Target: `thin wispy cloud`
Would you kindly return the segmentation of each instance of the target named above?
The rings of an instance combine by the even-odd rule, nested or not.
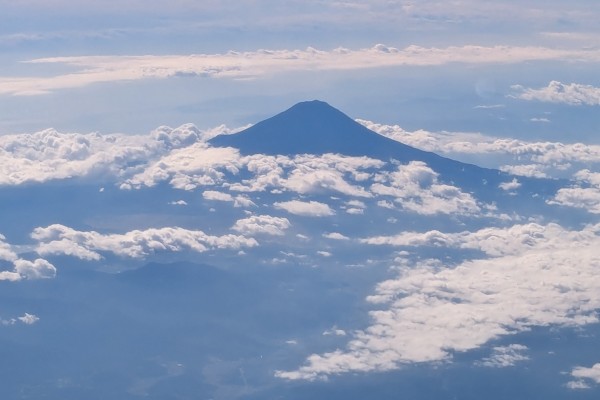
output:
[[[205,54],[177,55],[48,57],[25,61],[31,64],[58,64],[77,68],[76,72],[46,77],[0,77],[0,95],[39,95],[62,89],[83,87],[92,84],[114,82],[123,82],[150,79],[182,78],[187,77],[246,79],[289,71],[348,70],[401,66],[431,66],[455,63],[476,64],[502,64],[532,61],[571,61],[600,62],[600,51],[595,49],[558,49],[530,46],[480,46],[474,45],[454,46],[445,48],[410,46],[401,49],[378,44],[371,48],[355,50],[342,48],[326,51],[309,48],[302,50],[261,50],[249,52],[231,51],[225,54]]]

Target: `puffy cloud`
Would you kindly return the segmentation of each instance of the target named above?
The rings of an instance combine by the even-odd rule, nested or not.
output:
[[[190,186],[199,178],[194,175],[201,173],[208,176],[207,180],[211,179],[211,173],[218,175],[209,167],[222,167],[227,170],[226,162],[237,158],[237,153],[230,149],[210,149],[203,141],[215,135],[214,131],[219,130],[228,133],[234,131],[223,126],[207,131],[201,131],[190,123],[177,128],[161,127],[147,135],[98,134],[63,133],[50,129],[30,134],[6,135],[0,137],[0,185],[17,185],[29,182],[42,182],[80,177],[124,182],[123,188],[150,186],[162,181],[169,180],[175,185],[185,188],[183,181],[189,181]],[[218,161],[220,156],[225,156],[225,163]],[[193,158],[194,152],[198,159]]]
[[[29,279],[41,279],[54,278],[56,275],[56,268],[52,264],[47,261],[43,259],[37,259],[32,262],[27,260],[20,259],[15,261],[14,264],[15,266],[14,271],[24,278]]]
[[[330,239],[337,240],[349,240],[350,238],[340,233],[336,232],[333,232],[329,233],[323,234],[323,237]]]
[[[514,366],[516,363],[529,360],[528,356],[523,353],[528,350],[527,346],[516,344],[509,344],[511,345],[494,347],[493,352],[490,357],[485,358],[476,364],[486,367],[501,368]]]
[[[38,317],[35,315],[27,313],[26,312],[23,316],[19,317],[18,316],[18,320],[27,325],[32,325],[39,321],[39,317]]]
[[[396,125],[384,125],[365,120],[358,119],[357,122],[382,135],[392,139],[423,150],[449,155],[454,158],[460,159],[480,155],[489,155],[494,157],[486,157],[486,162],[491,162],[490,167],[498,168],[511,174],[535,177],[557,176],[564,177],[567,172],[579,167],[587,166],[591,164],[600,164],[600,146],[592,144],[551,142],[531,142],[509,138],[498,138],[477,133],[449,132],[431,132],[423,130],[407,131]]]
[[[573,187],[563,188],[559,189],[554,198],[548,201],[549,204],[553,204],[584,209],[591,213],[600,214],[600,173],[595,173],[585,169],[576,173],[574,177],[579,183]],[[584,187],[581,185],[587,185]]]
[[[286,218],[275,217],[267,215],[261,215],[257,216],[253,216],[243,219],[238,220],[231,229],[244,234],[250,235],[255,234],[284,235],[284,231],[290,227],[291,225],[288,219]]]
[[[207,190],[208,191],[204,191],[202,195],[204,199],[209,200],[219,201],[232,202],[235,200],[233,198],[230,194],[217,191]]]
[[[534,248],[552,250],[578,240],[588,242],[594,238],[599,227],[592,226],[582,231],[569,231],[556,224],[541,225],[534,223],[522,225],[518,224],[507,228],[487,227],[474,232],[467,231],[456,233],[445,233],[435,230],[422,233],[414,232],[405,232],[392,236],[379,236],[361,239],[362,243],[374,245],[385,245],[414,247],[421,246],[443,247],[479,250],[492,257],[498,257],[517,254],[528,251]]]
[[[478,46],[470,45],[441,48],[429,48],[412,45],[402,49],[377,44],[371,48],[353,50],[342,48],[326,51],[309,48],[302,50],[263,50],[244,52],[231,51],[225,54],[166,55],[128,56],[95,56],[53,57],[30,60],[29,64],[54,64],[65,65],[75,69],[73,73],[44,77],[0,77],[0,94],[17,95],[39,95],[61,89],[81,87],[95,83],[142,80],[147,79],[163,79],[181,76],[196,76],[218,78],[235,78],[266,75],[275,71],[328,70],[346,70],[401,66],[443,65],[450,63],[489,64],[502,63],[517,63],[536,60],[576,60],[597,62],[600,58],[600,52],[596,49],[562,49],[528,46]]]
[[[193,190],[199,186],[210,185],[215,185],[223,181],[225,174],[222,170],[234,173],[238,172],[240,154],[238,150],[231,148],[213,148],[202,142],[196,142],[187,147],[174,149],[156,161],[150,164],[141,172],[124,181],[120,188],[126,189],[137,188],[144,186],[150,187],[167,180],[175,188],[186,190]]]
[[[440,261],[430,260],[411,265],[405,260],[399,268],[399,276],[380,283],[368,301],[383,308],[371,312],[372,323],[366,330],[356,332],[345,348],[322,354],[314,354],[308,357],[304,365],[293,371],[278,371],[275,375],[287,379],[316,379],[347,372],[387,371],[408,363],[450,360],[454,352],[463,352],[480,347],[494,339],[542,326],[580,326],[598,322],[597,310],[600,306],[600,278],[597,273],[600,263],[596,253],[600,243],[599,226],[589,226],[580,231],[569,231],[554,225],[540,231],[539,227],[521,226],[510,228],[503,234],[497,229],[484,235],[482,230],[459,240],[469,248],[478,248],[495,257],[487,259],[466,260],[451,268],[445,268]],[[515,355],[509,350],[502,350],[511,357]],[[497,234],[501,236],[500,240],[494,239]]]
[[[0,235],[0,260],[9,261],[14,261],[18,259],[16,252],[15,252],[10,244],[6,243],[6,237],[1,234]]]
[[[437,174],[423,162],[413,161],[405,165],[399,165],[395,172],[379,175],[381,183],[374,183],[371,187],[371,191],[378,195],[395,197],[395,202],[399,203],[404,209],[424,215],[443,214],[470,214],[477,213],[480,209],[476,201],[470,194],[462,192],[456,187],[439,183]],[[389,182],[389,186],[382,184]]]
[[[228,202],[233,202],[235,207],[245,207],[256,206],[256,204],[250,200],[251,199],[244,195],[238,195],[234,198],[231,194],[212,190],[208,190],[203,192],[203,198],[207,200],[219,201]]]
[[[114,177],[121,176],[141,165],[149,158],[160,151],[160,146],[149,137],[141,136],[62,133],[50,129],[32,134],[25,134],[0,136],[0,184],[7,185],[16,185],[27,182],[43,182],[56,179],[65,179],[74,177],[91,176],[103,177],[107,175]]]
[[[588,382],[591,381],[596,384],[600,384],[600,362],[590,367],[585,367],[579,366],[574,368],[571,372],[571,376],[577,379],[568,383],[567,386],[572,389],[590,389]]]
[[[517,189],[520,187],[521,187],[521,183],[515,178],[513,178],[512,181],[508,182],[504,182],[499,184],[499,188],[506,191],[509,191]]]
[[[201,231],[194,231],[176,227],[170,227],[142,230],[136,230],[121,234],[103,234],[93,231],[78,231],[62,225],[56,224],[44,228],[40,227],[36,228],[31,235],[38,243],[36,250],[39,254],[64,254],[87,260],[98,260],[102,258],[100,252],[107,252],[123,257],[142,258],[156,252],[167,251],[175,252],[187,250],[197,252],[204,252],[210,249],[239,249],[243,247],[253,247],[258,245],[255,239],[242,236],[232,235],[216,236],[208,235]]]
[[[46,260],[42,259],[38,259],[31,261],[19,258],[12,245],[8,244],[5,237],[0,234],[0,260],[10,262],[13,267],[12,271],[5,270],[0,272],[0,281],[19,281],[23,279],[35,279],[54,278],[56,275],[56,268]]]
[[[327,330],[322,333],[323,336],[346,336],[346,331],[342,329],[340,329],[336,326],[334,325],[332,328]]]
[[[19,322],[26,325],[32,325],[39,321],[39,317],[35,315],[27,313],[26,312],[23,316],[15,318],[5,319],[4,319],[0,317],[0,326],[9,326],[17,324]]]
[[[600,105],[600,88],[588,85],[574,83],[566,84],[556,81],[551,81],[548,86],[538,89],[526,88],[520,85],[515,85],[511,87],[516,93],[512,97],[524,100],[534,100],[543,102],[562,103],[572,105]]]
[[[326,216],[330,216],[336,213],[326,204],[315,201],[311,201],[307,202],[296,200],[290,201],[273,203],[275,208],[282,209],[292,214],[304,216],[322,217]]]

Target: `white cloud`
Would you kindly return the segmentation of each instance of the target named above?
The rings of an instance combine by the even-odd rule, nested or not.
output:
[[[288,219],[286,218],[275,217],[266,215],[261,215],[259,216],[253,216],[243,219],[238,220],[231,229],[246,235],[259,234],[279,235],[278,236],[284,235],[284,231],[290,227],[291,225]]]
[[[353,215],[360,215],[364,214],[364,209],[362,208],[347,208],[346,211],[346,213]]]
[[[52,254],[57,255],[64,254],[87,260],[100,260],[102,252],[112,253],[120,257],[143,258],[153,253],[166,251],[175,252],[187,250],[197,252],[204,252],[211,249],[239,249],[243,247],[253,247],[258,245],[255,239],[234,235],[212,236],[200,231],[194,231],[176,227],[170,227],[142,230],[136,230],[121,234],[103,234],[93,231],[78,231],[62,225],[56,224],[43,228],[38,226],[30,236],[39,242],[36,248],[37,252],[42,255]]]
[[[572,187],[564,188],[559,189],[554,198],[548,201],[549,204],[553,204],[584,209],[593,214],[600,214],[600,173],[595,173],[586,169],[578,172],[573,176],[580,183]],[[582,188],[582,184],[587,186]]]
[[[322,333],[323,336],[346,336],[346,331],[342,329],[340,329],[336,326],[334,325],[332,328],[327,330]]]
[[[330,239],[337,240],[349,240],[350,238],[340,233],[336,232],[333,232],[329,233],[323,234],[323,237]]]
[[[314,354],[308,357],[304,365],[293,371],[278,371],[275,375],[287,379],[317,379],[348,372],[387,371],[408,363],[451,360],[453,352],[465,352],[482,346],[494,339],[543,326],[574,327],[598,322],[597,310],[600,306],[600,277],[597,273],[600,263],[597,256],[597,249],[600,244],[600,226],[589,226],[581,231],[568,231],[554,224],[543,228],[532,226],[517,226],[507,229],[504,234],[500,228],[463,235],[454,246],[480,249],[493,257],[489,259],[466,260],[451,268],[445,268],[440,261],[430,260],[411,265],[405,260],[398,277],[378,284],[374,295],[367,297],[368,301],[383,308],[371,312],[372,323],[366,330],[356,332],[345,348],[322,354]]]
[[[230,194],[217,191],[209,190],[202,192],[202,194],[203,198],[207,200],[220,201],[228,202],[232,202],[235,200],[234,199]]]
[[[528,356],[524,354],[528,349],[527,346],[516,344],[509,344],[511,345],[494,347],[491,355],[476,363],[478,365],[486,367],[498,368],[511,367],[517,364],[516,363],[529,360]]]
[[[331,257],[332,255],[333,254],[327,251],[317,251],[317,254],[324,257]]]
[[[279,182],[283,188],[302,194],[314,193],[325,190],[338,192],[349,196],[366,197],[373,196],[362,187],[348,183],[347,178],[359,181],[364,180],[363,169],[380,168],[386,164],[382,161],[366,157],[352,157],[330,153],[322,155],[298,155],[288,162],[288,166],[292,167],[286,179]]]
[[[290,201],[273,203],[275,208],[282,209],[292,214],[304,216],[322,217],[326,216],[330,216],[336,213],[326,204],[315,201],[311,201],[307,202],[296,200]]]
[[[168,203],[171,205],[175,205],[186,206],[189,204],[186,201],[182,200],[176,200],[178,201],[172,201]]]
[[[150,157],[160,151],[160,145],[152,141],[150,137],[140,136],[61,133],[51,129],[31,134],[10,135],[0,136],[0,184],[11,185],[16,185],[28,182],[44,182],[48,180],[87,176],[95,176],[100,178],[106,176],[117,177],[124,174],[142,164]]]
[[[18,320],[27,325],[32,325],[39,321],[39,317],[38,317],[35,315],[27,313],[26,313],[22,316],[17,318]]]
[[[14,262],[14,271],[22,277],[26,279],[41,279],[54,278],[56,275],[56,268],[52,264],[47,261],[43,259],[37,259],[32,262],[27,260],[20,259]]]
[[[592,387],[591,386],[582,380],[577,380],[573,381],[569,381],[566,385],[567,388],[575,390],[580,390],[589,389]]]
[[[223,181],[225,174],[220,169],[234,173],[238,172],[240,155],[238,150],[231,148],[213,148],[202,142],[196,142],[189,146],[172,150],[162,157],[151,163],[141,172],[124,181],[120,188],[126,189],[155,186],[159,182],[167,181],[175,188],[186,190],[192,190],[200,186],[215,185]]]
[[[499,188],[506,191],[510,191],[515,190],[521,187],[521,183],[515,178],[514,178],[509,182],[504,182],[499,184]]]
[[[422,215],[447,214],[473,214],[481,211],[476,201],[470,194],[462,192],[456,187],[439,183],[438,174],[421,161],[412,161],[405,165],[399,165],[396,171],[389,174],[380,174],[380,183],[374,183],[371,187],[372,192],[381,196],[391,196],[395,198],[395,202],[405,209]],[[382,184],[389,182],[389,186]]]
[[[444,65],[450,63],[485,64],[501,64],[540,60],[590,61],[599,62],[600,52],[596,49],[563,49],[527,46],[483,46],[469,45],[440,48],[426,48],[413,45],[400,49],[379,44],[371,48],[352,50],[341,48],[329,51],[323,51],[310,48],[303,50],[262,50],[246,52],[231,51],[225,54],[217,54],[122,56],[93,56],[53,57],[30,60],[29,64],[56,64],[69,66],[76,71],[71,73],[46,77],[0,77],[0,94],[17,95],[39,95],[62,89],[83,87],[90,84],[148,79],[163,79],[181,76],[193,76],[217,78],[244,78],[266,75],[274,72],[312,70],[348,70],[383,67]]]
[[[511,87],[516,93],[513,97],[524,100],[534,100],[543,102],[558,103],[562,103],[572,105],[600,105],[600,88],[588,85],[574,83],[566,84],[556,81],[551,81],[548,86],[538,89],[526,88],[520,85],[515,85]]]
[[[0,260],[9,261],[14,261],[18,259],[18,257],[16,253],[13,249],[11,245],[5,241],[6,237],[0,234]]]
[[[0,260],[9,262],[13,265],[13,270],[8,270],[0,271],[0,281],[19,281],[25,279],[37,279],[54,278],[56,275],[56,268],[46,260],[42,259],[37,259],[32,261],[21,259],[13,248],[13,246],[6,242],[6,238],[0,234]]]
[[[571,376],[577,380],[571,381],[566,385],[571,389],[589,389],[590,387],[589,383],[587,383],[591,381],[595,384],[600,384],[600,362],[590,367],[585,367],[579,366],[574,368],[571,372]]]

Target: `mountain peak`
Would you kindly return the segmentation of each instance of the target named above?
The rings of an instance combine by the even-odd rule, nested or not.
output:
[[[410,147],[384,137],[364,127],[342,112],[325,102],[317,100],[299,102],[290,108],[243,131],[233,135],[216,136],[211,142],[214,146],[230,146],[238,148],[244,154],[283,154],[287,155],[308,153],[313,154],[336,153],[355,156],[379,156],[384,151],[383,157],[391,156],[386,150],[387,146],[401,147],[405,151],[410,151]]]

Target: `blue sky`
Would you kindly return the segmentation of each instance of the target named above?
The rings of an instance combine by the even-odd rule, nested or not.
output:
[[[125,1],[114,2],[27,1],[2,3],[0,42],[2,65],[0,74],[5,90],[0,91],[1,133],[31,132],[51,127],[65,131],[145,133],[161,125],[177,126],[189,122],[206,129],[223,123],[233,127],[256,122],[298,101],[319,98],[332,103],[354,117],[416,129],[481,132],[508,137],[594,142],[599,123],[596,111],[597,105],[515,99],[514,84],[536,89],[547,87],[551,81],[600,87],[597,75],[598,49],[597,5],[588,1],[563,2],[403,1],[326,1],[158,2]],[[413,45],[424,49],[418,54],[404,54],[392,62],[367,51],[380,44],[405,52]],[[296,65],[285,66],[268,56],[269,51],[287,57],[298,51]],[[138,63],[117,58],[143,56],[170,57],[167,67],[161,58]],[[327,53],[329,60],[315,64],[307,48]],[[73,57],[107,56],[100,66],[91,58],[75,64]],[[341,47],[357,54],[352,60],[333,53]],[[252,53],[252,61],[243,56],[222,60],[229,52]],[[215,72],[213,66],[238,69],[238,73]],[[115,71],[104,77],[86,75],[90,71]],[[203,55],[207,57],[190,66],[189,55]],[[10,90],[9,86],[22,79],[30,85]],[[479,58],[473,46],[480,46],[484,55]],[[494,109],[474,108],[492,105],[505,106]],[[73,72],[77,82],[64,78]],[[122,70],[126,64],[135,70]],[[424,56],[430,61],[421,66]],[[36,92],[41,84],[43,94]]]

